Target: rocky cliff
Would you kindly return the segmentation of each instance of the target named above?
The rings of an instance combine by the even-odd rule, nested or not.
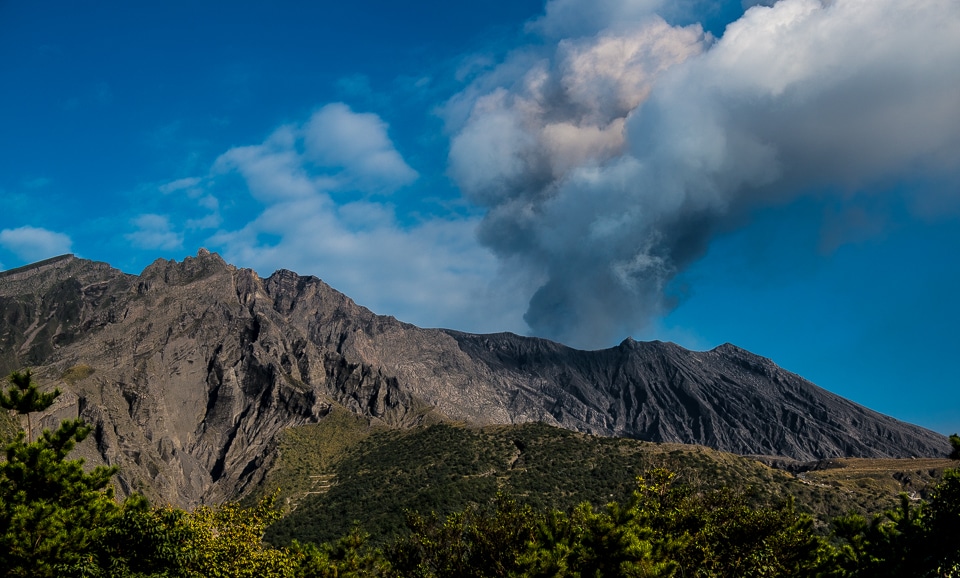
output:
[[[728,344],[706,352],[692,352],[669,343],[624,341],[620,346],[603,351],[578,351],[550,341],[507,334],[475,335],[446,330],[420,328],[369,312],[316,278],[280,270],[265,280],[204,251],[181,262],[157,260],[138,276],[123,273],[107,265],[65,256],[0,274],[0,373],[31,366],[40,382],[67,391],[45,420],[48,427],[62,417],[79,415],[96,427],[85,450],[90,460],[121,465],[119,480],[124,490],[143,490],[163,500],[186,506],[236,497],[259,480],[273,455],[275,436],[284,428],[321,420],[334,404],[394,427],[414,426],[430,414],[482,424],[541,421],[584,432],[706,445],[735,453],[777,455],[804,460],[840,456],[883,457],[932,456],[948,453],[949,445],[942,435],[883,416],[825,391],[769,361]]]

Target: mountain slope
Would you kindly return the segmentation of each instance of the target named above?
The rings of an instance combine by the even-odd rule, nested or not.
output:
[[[526,382],[557,422],[567,427],[592,433],[633,437],[645,440],[701,444],[739,454],[783,455],[805,460],[836,456],[905,457],[928,454],[929,433],[872,411],[822,389],[765,359],[728,343],[706,352],[692,352],[671,343],[625,341],[615,348],[591,352],[574,351],[548,343],[537,343],[514,336],[476,336],[456,333],[460,348],[501,375],[510,375],[513,382]]]
[[[886,460],[848,459],[797,464],[800,476],[766,466],[759,461],[692,445],[651,443],[628,439],[592,436],[539,424],[473,427],[444,424],[406,429],[373,429],[334,413],[333,419],[284,431],[279,464],[266,479],[260,495],[282,488],[279,496],[291,512],[268,530],[267,538],[273,544],[287,544],[292,540],[321,542],[334,540],[348,533],[356,520],[377,539],[397,534],[403,529],[407,511],[444,515],[461,510],[471,503],[485,503],[501,491],[540,510],[558,509],[564,512],[585,501],[599,508],[611,501],[624,501],[636,487],[637,476],[659,466],[678,473],[680,482],[699,492],[725,488],[744,493],[741,498],[754,506],[772,505],[792,496],[800,510],[814,514],[818,524],[826,527],[834,517],[854,511],[868,517],[899,505],[901,493],[927,497],[930,488],[954,462],[946,458]],[[330,439],[343,441],[331,448]]]
[[[881,415],[829,393],[759,357],[728,344],[707,352],[691,352],[670,343],[625,341],[619,347],[591,352],[574,350],[549,341],[507,334],[481,335],[417,327],[369,312],[318,279],[280,270],[265,280],[203,250],[180,263],[158,260],[136,277],[97,263],[66,256],[0,274],[0,372],[32,365],[41,383],[58,384],[67,391],[46,421],[77,414],[96,426],[87,457],[121,465],[121,490],[147,488],[165,501],[186,505],[235,497],[260,481],[275,452],[275,437],[287,427],[320,421],[336,405],[390,427],[405,427],[443,417],[478,424],[541,422],[590,433],[704,445],[741,454],[773,454],[804,460],[840,456],[873,457],[937,456],[950,450],[944,436]]]

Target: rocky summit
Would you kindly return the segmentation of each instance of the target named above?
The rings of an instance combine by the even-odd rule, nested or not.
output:
[[[593,434],[704,445],[734,453],[810,460],[837,457],[945,456],[950,450],[945,436],[877,413],[828,392],[762,358],[729,344],[704,352],[689,351],[671,343],[626,341],[611,349],[582,352],[551,341],[508,334],[476,335],[441,329],[424,329],[370,312],[318,279],[280,270],[264,280],[251,270],[233,267],[205,249],[181,262],[157,260],[137,276],[69,255],[0,273],[0,372],[30,367],[43,387],[60,387],[65,393],[39,422],[49,428],[60,418],[80,416],[95,428],[81,452],[90,462],[120,465],[118,481],[123,492],[143,491],[157,499],[183,506],[233,499],[258,483],[275,455],[275,439],[284,428],[320,421],[337,405],[374,421],[400,429],[438,418],[478,424],[505,424],[538,421]]]

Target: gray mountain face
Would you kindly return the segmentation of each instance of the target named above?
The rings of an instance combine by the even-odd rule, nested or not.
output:
[[[550,341],[507,334],[475,335],[440,329],[423,329],[369,312],[316,278],[280,270],[265,280],[202,249],[197,257],[178,262],[158,260],[137,276],[125,274],[107,265],[64,256],[0,274],[0,373],[31,366],[39,382],[66,392],[40,423],[48,428],[64,417],[81,416],[96,428],[85,450],[90,461],[119,465],[121,490],[140,491],[182,507],[234,498],[259,481],[275,452],[274,439],[285,428],[321,420],[335,404],[394,427],[414,426],[431,414],[478,424],[503,424],[539,421],[593,434],[706,445],[734,453],[773,455],[805,460],[842,456],[871,457],[940,456],[950,452],[946,437],[877,413],[832,394],[758,356],[728,344],[706,352],[692,352],[670,343],[625,341],[615,348],[581,352]]]

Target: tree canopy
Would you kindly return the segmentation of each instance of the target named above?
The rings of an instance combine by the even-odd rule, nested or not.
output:
[[[53,431],[43,431],[36,441],[27,441],[23,431],[5,447],[6,461],[0,464],[0,576],[19,577],[203,578],[441,577],[642,577],[759,578],[816,576],[842,578],[905,577],[960,577],[960,470],[947,470],[927,501],[913,503],[905,494],[899,507],[869,519],[853,514],[835,518],[827,532],[815,528],[811,516],[798,511],[792,501],[754,507],[733,489],[699,490],[686,485],[677,473],[660,467],[643,472],[626,501],[612,501],[600,509],[585,503],[564,511],[530,505],[500,492],[490,503],[476,503],[447,516],[408,511],[406,531],[387,544],[373,545],[359,524],[336,541],[274,548],[263,541],[266,528],[282,516],[274,493],[250,508],[230,503],[188,511],[168,506],[152,506],[137,493],[118,503],[109,482],[117,470],[109,467],[84,468],[82,460],[67,459],[71,450],[91,432],[81,420],[65,420]],[[60,393],[40,394],[28,371],[10,376],[11,389],[2,396],[3,406],[26,415],[49,407]],[[960,438],[950,436],[956,448]]]
[[[91,432],[80,420],[66,420],[54,431],[44,430],[36,441],[27,441],[23,431],[4,448],[6,460],[0,465],[0,565],[6,576],[60,576],[65,568],[77,564],[110,522],[118,509],[109,480],[117,469],[101,466],[85,472],[82,460],[66,460],[71,450]],[[58,389],[50,393],[41,393],[28,371],[10,375],[11,387],[0,396],[0,405],[25,415],[48,408],[61,393]]]
[[[28,420],[27,435],[27,440],[32,442],[32,425],[30,421],[31,413],[44,410],[52,405],[61,392],[58,388],[52,392],[42,393],[32,379],[32,375],[29,369],[22,372],[13,372],[8,376],[9,388],[5,391],[0,391],[0,408],[12,410],[21,415],[26,415]]]

